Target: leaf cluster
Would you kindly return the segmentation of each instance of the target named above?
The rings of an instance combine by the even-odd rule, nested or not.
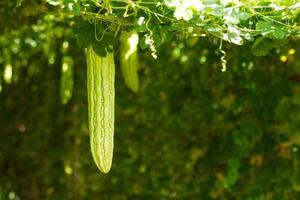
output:
[[[291,38],[299,37],[300,9],[299,3],[293,0],[277,1],[279,0],[250,1],[246,1],[192,0],[185,1],[177,0],[153,1],[136,1],[112,0],[108,5],[100,2],[92,1],[73,1],[72,4],[75,9],[67,11],[77,17],[75,29],[79,46],[84,47],[92,44],[99,55],[104,55],[105,50],[109,51],[117,44],[112,41],[118,41],[120,36],[119,32],[123,30],[129,31],[134,30],[141,34],[140,45],[143,48],[157,48],[169,39],[175,37],[184,39],[190,37],[201,37],[206,36],[210,38],[223,40],[236,45],[252,44],[252,50],[255,55],[262,56],[266,55],[272,48],[277,48],[283,45]],[[101,35],[101,42],[97,42],[97,35]]]

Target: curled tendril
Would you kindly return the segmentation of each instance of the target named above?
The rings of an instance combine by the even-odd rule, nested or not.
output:
[[[157,51],[154,45],[154,41],[152,35],[153,37],[153,32],[148,26],[148,25],[150,22],[152,16],[151,15],[149,11],[148,13],[148,19],[145,25],[146,28],[149,32],[150,33],[146,35],[146,44],[148,44],[150,48],[151,52],[151,56],[155,59],[157,59]]]
[[[221,71],[224,72],[226,72],[227,68],[227,62],[226,57],[227,53],[222,49],[223,45],[223,41],[224,40],[220,39],[219,51],[222,53],[222,57],[220,58],[222,67]]]
[[[111,28],[112,24],[111,24],[106,28],[104,29],[100,37],[101,38],[98,38],[97,33],[97,23],[95,20],[94,24],[95,22],[95,24],[94,28],[95,26],[94,31],[96,40],[100,42],[101,40],[102,42],[102,38],[103,39],[106,32]]]

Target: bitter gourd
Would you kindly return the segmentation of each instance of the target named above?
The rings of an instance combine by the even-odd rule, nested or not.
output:
[[[114,57],[113,53],[107,53],[106,57],[101,57],[96,54],[92,48],[93,47],[87,47],[87,63],[88,107],[89,126],[90,138],[90,143],[91,151],[94,161],[101,172],[105,173],[109,172],[111,168],[113,155],[114,131],[114,107],[115,91],[114,87],[115,75],[115,70]]]
[[[73,89],[73,61],[72,57],[68,56],[63,56],[62,61],[61,77],[60,82],[60,97],[62,104],[66,104],[70,99],[72,97]]]
[[[139,38],[137,33],[135,32],[129,32],[131,33],[126,32],[122,32],[122,34],[120,40],[121,41],[120,46],[120,57],[121,55],[120,61],[122,74],[126,85],[131,91],[136,92],[139,90],[139,86],[138,67],[138,42]]]

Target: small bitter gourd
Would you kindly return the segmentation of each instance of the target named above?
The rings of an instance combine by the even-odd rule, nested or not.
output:
[[[136,93],[139,89],[138,65],[138,45],[139,37],[137,33],[135,32],[129,32],[131,33],[126,32],[122,32],[120,40],[120,57],[121,55],[120,61],[121,69],[122,73],[125,83],[130,90]]]
[[[13,77],[13,71],[12,60],[12,56],[11,52],[7,49],[4,50],[4,55],[5,63],[3,75],[4,82],[9,85],[10,84],[12,83]]]
[[[61,73],[60,86],[60,95],[61,103],[64,104],[68,103],[68,102],[72,96],[73,90],[73,62],[74,64],[72,57],[68,56],[63,56],[62,61]]]
[[[93,47],[87,47],[87,63],[88,107],[89,128],[90,136],[90,143],[91,151],[94,161],[101,172],[105,173],[109,172],[111,168],[113,155],[114,131],[114,114],[115,92],[114,84],[115,80],[115,70],[114,57],[113,53],[107,53],[106,57],[101,57],[96,54],[92,48]]]

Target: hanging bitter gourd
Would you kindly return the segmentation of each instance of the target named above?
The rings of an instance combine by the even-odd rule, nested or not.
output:
[[[121,41],[120,48],[120,57],[121,55],[120,61],[122,74],[126,85],[131,91],[136,92],[139,90],[139,86],[138,67],[138,44],[139,38],[137,33],[135,32],[122,32],[122,34],[120,40]]]
[[[62,61],[61,77],[60,82],[60,95],[61,103],[64,104],[68,103],[68,102],[72,96],[73,90],[73,61],[72,57],[68,56],[63,56]]]
[[[4,55],[5,63],[3,77],[5,83],[9,85],[10,84],[12,83],[13,78],[13,74],[12,57],[11,53],[8,49],[4,49]]]
[[[1,93],[3,89],[2,84],[2,74],[3,76],[2,69],[2,65],[0,68],[0,93]],[[1,61],[0,63],[1,65]],[[1,58],[0,57],[0,59],[1,59]]]
[[[91,152],[94,160],[96,164],[100,171],[104,173],[108,173],[111,167],[113,155],[114,127],[114,108],[115,90],[114,88],[115,72],[114,56],[113,53],[107,53],[106,57],[101,57],[96,54],[92,48],[93,47],[87,47],[87,81],[88,89],[88,110],[89,124],[90,140]]]

